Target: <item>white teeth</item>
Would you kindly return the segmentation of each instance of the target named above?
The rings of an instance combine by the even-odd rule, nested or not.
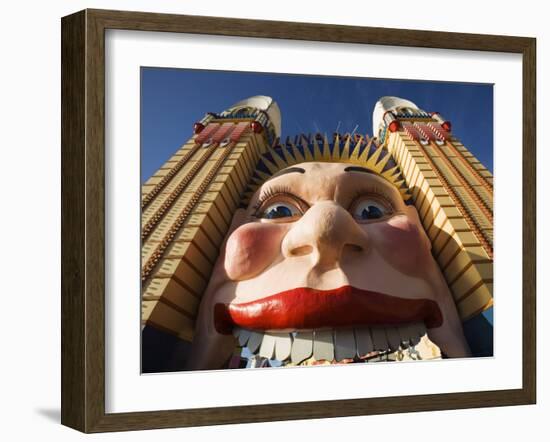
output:
[[[332,330],[316,330],[315,332],[313,348],[313,355],[315,360],[319,361],[323,360],[328,361],[332,361],[334,358],[334,350],[333,337]]]
[[[338,362],[344,359],[353,359],[357,351],[356,348],[355,337],[352,329],[337,329],[334,331],[335,353],[335,358]]]
[[[386,326],[358,327],[354,329],[344,329],[284,332],[283,333],[252,331],[235,327],[233,334],[240,347],[247,347],[254,357],[264,360],[276,360],[284,365],[288,362],[297,365],[312,357],[316,361],[341,361],[358,357],[364,360],[368,356],[371,360],[374,352],[384,353],[381,357],[373,361],[392,360],[402,360],[405,349],[411,356],[416,350],[415,346],[420,343],[421,339],[428,340],[424,323],[417,322],[398,326]],[[430,359],[437,356],[431,349]]]
[[[369,328],[364,327],[355,329],[355,333],[357,346],[357,354],[360,358],[365,356],[373,351],[374,351],[374,346]]]
[[[249,349],[251,353],[256,353],[262,342],[263,337],[263,333],[253,332],[251,332],[250,337],[248,340],[247,346]]]
[[[272,359],[273,357],[275,346],[275,336],[271,334],[267,333],[263,335],[263,339],[260,348],[259,354],[260,356],[268,359]]]
[[[383,327],[371,327],[371,333],[375,350],[380,351],[386,351],[389,347],[385,330]]]
[[[276,341],[275,346],[275,358],[280,361],[284,361],[290,357],[291,350],[292,346],[292,339],[290,334],[286,333],[287,334],[278,334],[274,336]]]
[[[240,346],[243,347],[246,345],[250,337],[251,333],[250,331],[245,329],[241,329],[238,340]]]
[[[298,332],[294,338],[294,339],[291,351],[291,359],[294,364],[298,364],[308,358],[312,355],[313,347],[313,332]]]

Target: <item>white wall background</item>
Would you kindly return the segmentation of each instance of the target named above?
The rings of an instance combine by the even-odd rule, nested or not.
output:
[[[295,21],[530,36],[536,37],[538,46],[538,134],[542,136],[550,113],[545,103],[549,97],[549,84],[541,79],[550,78],[550,32],[542,2],[530,0],[520,2],[490,1],[435,2],[423,8],[401,0],[368,4],[346,0],[309,4],[288,0],[273,2],[230,2],[217,0],[177,2],[168,0],[144,1],[88,0],[37,2],[21,1],[3,4],[1,11],[0,42],[2,61],[0,72],[0,168],[3,196],[0,224],[2,233],[0,267],[2,304],[0,382],[1,440],[20,440],[40,437],[60,441],[85,439],[83,435],[59,425],[60,393],[60,36],[60,17],[87,7]],[[548,265],[548,234],[543,227],[549,223],[547,185],[539,179],[538,202],[538,276],[538,405],[530,406],[255,424],[95,435],[95,440],[177,440],[208,439],[235,440],[256,439],[274,441],[316,437],[314,439],[389,437],[399,434],[410,440],[430,440],[463,441],[469,439],[515,440],[546,433],[543,417],[550,413],[550,391],[547,376],[550,360],[541,350],[548,344],[549,324],[544,317],[550,306],[544,295],[550,289],[548,277],[543,271]],[[542,164],[550,159],[539,136],[538,177],[543,175]],[[519,209],[510,201],[512,214]]]

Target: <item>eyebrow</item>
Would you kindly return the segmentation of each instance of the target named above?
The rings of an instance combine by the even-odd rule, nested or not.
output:
[[[292,173],[305,173],[305,169],[304,169],[300,167],[291,167],[289,168],[288,168],[278,172],[271,177],[270,180],[274,178],[278,177],[285,174]]]
[[[372,174],[376,174],[375,172],[366,168],[357,166],[349,166],[344,169],[344,171],[349,172],[360,172]]]

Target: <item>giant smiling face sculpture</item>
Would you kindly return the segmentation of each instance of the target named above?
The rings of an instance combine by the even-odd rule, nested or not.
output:
[[[234,350],[236,329],[280,336],[294,332],[295,338],[305,337],[306,354],[313,330],[319,339],[335,334],[355,336],[358,349],[362,344],[360,335],[367,330],[392,329],[422,323],[427,327],[428,335],[448,357],[467,357],[469,352],[451,294],[430,251],[430,243],[421,225],[415,208],[405,204],[398,190],[382,177],[363,167],[342,163],[307,162],[284,169],[263,184],[253,197],[248,208],[236,212],[200,307],[189,369],[212,369],[222,367]],[[290,343],[287,353],[305,351]]]

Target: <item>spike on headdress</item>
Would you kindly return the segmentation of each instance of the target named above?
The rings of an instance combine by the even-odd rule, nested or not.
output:
[[[355,140],[348,136],[341,140],[339,134],[334,141],[335,146],[331,146],[324,135],[320,141],[315,134],[308,138],[302,135],[298,141],[299,145],[289,142],[269,149],[259,158],[254,176],[243,195],[242,206],[246,206],[254,193],[261,185],[265,181],[282,169],[304,162],[338,162],[359,165],[371,170],[392,184],[400,193],[406,203],[411,197],[398,167],[395,163],[391,155],[383,145],[377,146],[374,140],[361,137]],[[345,140],[344,145],[340,143]]]

